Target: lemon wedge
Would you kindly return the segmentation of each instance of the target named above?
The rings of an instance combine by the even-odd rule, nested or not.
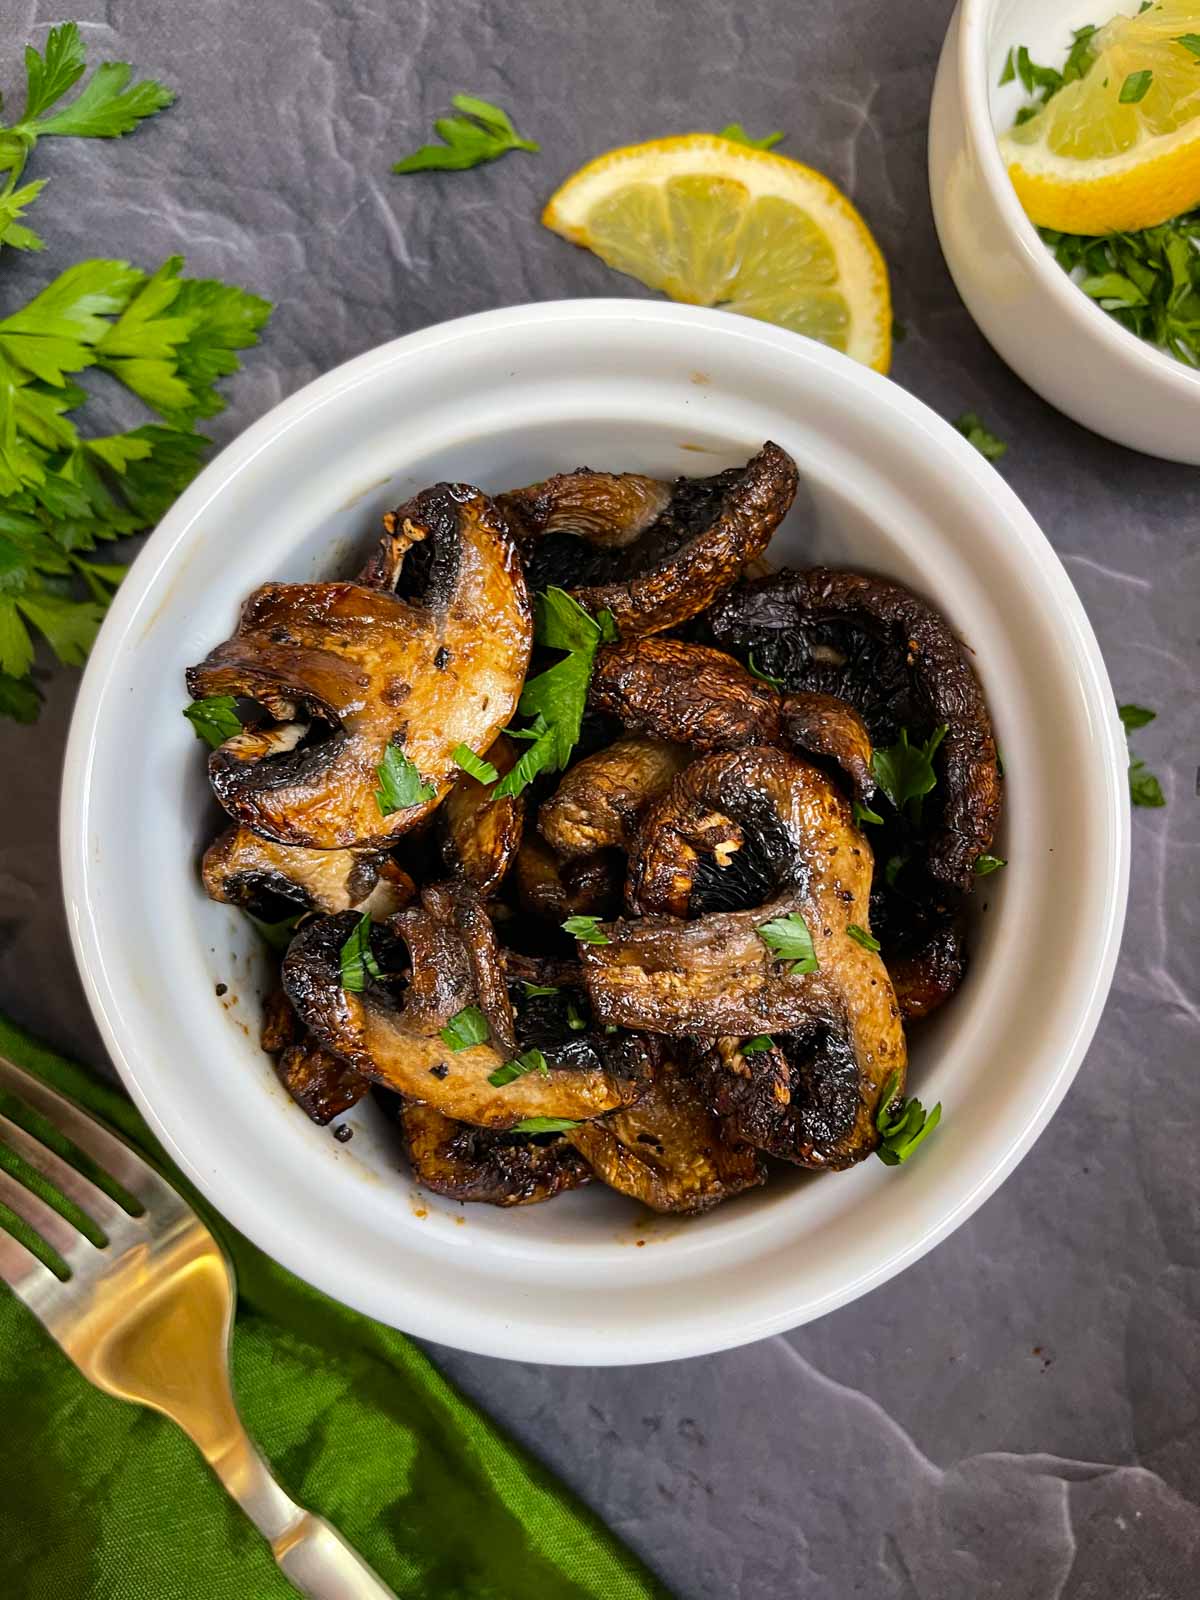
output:
[[[779,325],[815,339],[885,373],[891,354],[891,304],[887,269],[876,242],[856,209],[826,177],[796,161],[714,135],[688,134],[610,151],[580,169],[554,193],[541,221],[565,239],[594,251],[609,265],[682,302],[722,308]]]
[[[1093,63],[1083,77],[1064,86],[1031,118],[1000,139],[1001,154],[1025,211],[1036,224],[1069,233],[1098,234],[1152,227],[1200,204],[1200,21],[1200,7],[1195,0],[1161,0],[1137,16],[1117,16],[1092,36]]]

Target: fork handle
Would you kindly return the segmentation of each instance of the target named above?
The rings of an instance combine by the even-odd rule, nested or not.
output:
[[[295,1589],[310,1600],[397,1600],[396,1596],[345,1539],[319,1515],[310,1512],[291,1499],[276,1481],[234,1413],[222,1449],[206,1448],[205,1441],[192,1435],[221,1482],[268,1542],[278,1567]]]

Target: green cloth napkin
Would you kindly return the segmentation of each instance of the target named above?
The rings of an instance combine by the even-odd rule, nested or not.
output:
[[[242,1417],[289,1494],[339,1527],[403,1600],[660,1600],[667,1593],[579,1502],[450,1385],[408,1338],[328,1299],[275,1263],[208,1210],[170,1165],[133,1107],[118,1091],[48,1051],[0,1017],[0,1052],[82,1103],[138,1145],[203,1213],[236,1264],[240,1298],[233,1341],[233,1381]],[[266,1545],[224,1492],[188,1439],[165,1418],[92,1389],[7,1288],[0,1284],[0,1595],[39,1600],[267,1600],[295,1594],[275,1569]]]

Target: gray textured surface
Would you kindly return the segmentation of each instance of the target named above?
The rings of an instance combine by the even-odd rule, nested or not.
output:
[[[51,246],[42,261],[3,259],[0,304],[82,254],[129,255],[146,267],[180,249],[193,270],[235,278],[279,303],[269,334],[211,431],[221,442],[317,373],[397,333],[496,304],[637,289],[536,226],[537,206],[564,173],[608,145],[741,118],[754,130],[788,129],[787,150],[828,171],[863,207],[893,268],[898,314],[909,327],[893,376],[947,416],[973,407],[1013,446],[1003,469],[1065,559],[1099,634],[1118,693],[1161,711],[1139,744],[1168,791],[1167,810],[1135,813],[1132,903],[1117,984],[1093,1049],[1065,1105],[1021,1168],[971,1222],[896,1282],[813,1327],[727,1356],[656,1368],[572,1372],[434,1352],[449,1372],[557,1470],[685,1597],[1072,1600],[1184,1600],[1200,1591],[1200,1005],[1194,973],[1200,898],[1197,623],[1200,474],[1119,451],[1056,416],[1002,367],[969,323],[941,264],[924,185],[927,98],[950,0],[757,0],[629,5],[620,0],[420,0],[239,0],[209,7],[91,0],[77,8],[94,54],[129,58],[179,87],[178,107],[124,145],[45,144],[34,171],[52,179],[38,221]],[[59,763],[76,675],[46,672],[47,710],[36,733],[0,723],[0,1007],[60,1047],[95,1061],[100,1050],[73,971],[59,899],[55,833]],[[500,99],[546,152],[443,178],[391,179],[387,163],[416,144],[458,88]],[[0,85],[15,88],[19,45],[60,13],[9,0],[0,47]]]

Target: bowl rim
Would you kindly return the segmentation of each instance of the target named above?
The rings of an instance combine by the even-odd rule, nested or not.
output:
[[[516,336],[538,324],[621,321],[673,326],[690,340],[700,334],[753,342],[777,353],[797,353],[860,392],[866,407],[884,405],[920,433],[935,429],[979,489],[1005,514],[1019,545],[1058,607],[1062,625],[1076,647],[1075,670],[1087,717],[1104,761],[1106,830],[1116,846],[1104,867],[1103,914],[1093,965],[1067,1024],[1068,1042],[1048,1071],[1040,1098],[974,1183],[959,1185],[936,1215],[862,1274],[819,1292],[798,1286],[783,1307],[733,1306],[719,1329],[652,1323],[614,1344],[593,1338],[564,1349],[546,1333],[541,1348],[523,1358],[563,1364],[614,1365],[673,1359],[716,1352],[787,1330],[861,1296],[912,1264],[966,1220],[1013,1170],[1045,1127],[1073,1080],[1101,1017],[1119,951],[1128,894],[1130,831],[1124,738],[1100,648],[1079,596],[1054,550],[1014,491],[942,417],[890,380],[794,333],[723,312],[656,301],[609,299],[542,302],[478,313],[425,328],[376,347],[316,378],[254,422],[207,465],[146,540],[100,631],[79,690],[66,751],[60,817],[60,845],[65,899],[72,946],[94,1018],[124,1084],[156,1136],[192,1183],[231,1224],[299,1277],[366,1314],[388,1321],[381,1299],[340,1283],[337,1263],[328,1262],[289,1227],[283,1209],[256,1205],[186,1146],[187,1130],[147,1096],[137,1064],[146,1047],[123,1024],[122,991],[91,919],[91,767],[99,749],[96,718],[117,661],[164,569],[203,525],[203,514],[228,485],[304,417],[392,367],[446,344],[487,332]],[[405,1304],[407,1332],[477,1353],[511,1358],[512,1346],[503,1321],[461,1319],[452,1329],[426,1308]]]
[[[1000,0],[961,0],[957,49],[960,104],[976,158],[978,168],[1025,261],[1063,315],[1071,321],[1080,333],[1102,344],[1117,361],[1140,363],[1148,376],[1173,391],[1174,398],[1200,403],[1200,372],[1134,335],[1085,295],[1053,258],[1019,200],[1000,157],[998,137],[991,115],[987,62],[987,31]]]

